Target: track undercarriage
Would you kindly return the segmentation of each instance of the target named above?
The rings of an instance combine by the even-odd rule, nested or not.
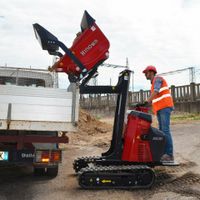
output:
[[[135,165],[131,164],[121,165],[111,165],[108,161],[104,161],[102,157],[87,157],[83,158],[79,158],[74,161],[74,170],[77,172],[78,176],[79,185],[83,188],[88,189],[115,189],[113,188],[120,189],[131,189],[146,188],[150,188],[154,184],[155,178],[155,174],[153,170],[149,166],[145,165]]]

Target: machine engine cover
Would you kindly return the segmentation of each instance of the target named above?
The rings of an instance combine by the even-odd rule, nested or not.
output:
[[[165,137],[164,133],[155,128],[151,127],[151,125],[152,119],[150,114],[138,111],[133,111],[128,115],[128,119],[125,131],[124,138],[124,144],[122,156],[122,160],[126,161],[135,162],[159,162],[161,157],[162,156],[164,152],[165,142]]]

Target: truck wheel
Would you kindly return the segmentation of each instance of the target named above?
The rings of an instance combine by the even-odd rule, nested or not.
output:
[[[34,176],[44,176],[45,174],[45,168],[38,168],[34,167]]]
[[[46,175],[47,173],[47,176],[55,178],[53,177],[56,177],[58,174],[58,166],[54,166],[56,167],[47,168]]]

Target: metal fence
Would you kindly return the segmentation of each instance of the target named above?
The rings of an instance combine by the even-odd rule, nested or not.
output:
[[[197,83],[191,83],[190,85],[176,86],[171,86],[170,88],[173,99],[175,104],[179,109],[179,106],[181,110],[190,112],[190,110],[196,111],[199,112],[200,108],[199,109],[200,97],[200,83],[196,84]],[[117,99],[117,95],[111,94],[98,94],[100,95],[81,96],[81,107],[85,109],[104,109],[106,108],[110,110],[111,109],[115,107]],[[130,105],[134,103],[144,102],[150,95],[150,90],[139,90],[141,91],[133,92],[129,92],[128,95],[128,105]],[[191,106],[193,104],[197,105],[193,108],[189,109],[187,105]],[[184,106],[180,105],[182,106],[178,105],[181,104],[186,105]],[[187,107],[188,108],[183,108],[183,107]]]

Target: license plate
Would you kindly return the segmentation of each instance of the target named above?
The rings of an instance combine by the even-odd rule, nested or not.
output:
[[[0,161],[8,161],[8,155],[9,155],[7,151],[0,151]]]

